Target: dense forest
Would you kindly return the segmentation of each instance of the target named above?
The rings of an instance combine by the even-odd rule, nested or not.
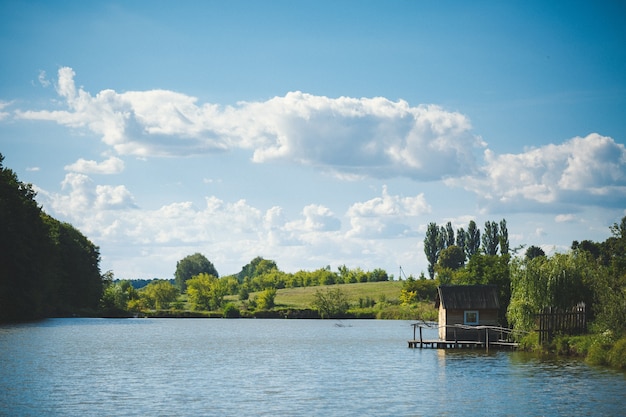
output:
[[[25,184],[19,181],[15,172],[3,166],[4,156],[0,153],[0,322],[34,319],[59,315],[63,316],[97,312],[102,292],[102,282],[99,266],[100,257],[99,248],[71,225],[57,220],[47,215],[35,201],[35,192],[30,184]]]

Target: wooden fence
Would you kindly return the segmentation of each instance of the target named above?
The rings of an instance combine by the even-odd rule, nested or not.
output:
[[[540,344],[548,343],[552,340],[555,334],[560,334],[573,335],[585,333],[587,324],[586,317],[586,307],[584,303],[579,303],[578,305],[568,310],[559,309],[554,307],[545,307],[542,312],[537,315],[539,338]]]

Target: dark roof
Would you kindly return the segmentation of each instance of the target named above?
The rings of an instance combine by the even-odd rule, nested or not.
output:
[[[461,285],[457,286],[442,286],[438,287],[438,293],[435,306],[437,309],[441,303],[444,309],[499,309],[498,287],[493,285]]]

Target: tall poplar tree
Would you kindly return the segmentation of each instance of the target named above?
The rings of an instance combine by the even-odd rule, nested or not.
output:
[[[465,248],[467,259],[471,259],[471,257],[479,251],[481,240],[480,231],[473,219],[469,223],[465,241]]]
[[[499,233],[498,224],[494,221],[485,221],[484,233],[482,237],[482,247],[485,254],[490,255],[497,255],[499,244]]]
[[[499,239],[500,251],[501,255],[508,255],[509,253],[510,247],[508,235],[507,223],[505,219],[500,220],[500,230]]]
[[[426,235],[424,241],[424,250],[428,263],[428,272],[431,279],[435,278],[434,277],[435,269],[440,251],[440,241],[442,240],[440,234],[440,230],[436,223],[433,222],[429,223],[426,231]]]

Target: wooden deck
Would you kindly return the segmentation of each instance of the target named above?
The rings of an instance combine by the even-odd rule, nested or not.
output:
[[[500,341],[492,341],[488,342],[488,346],[485,341],[456,341],[434,340],[408,340],[408,348],[432,348],[443,349],[466,348],[482,348],[486,349],[491,348],[501,349],[506,348],[515,349],[520,345],[516,342]]]
[[[424,339],[422,335],[423,326],[417,323],[413,325],[413,339],[408,341],[408,348],[431,348],[444,349],[467,348],[475,349],[480,348],[486,349],[487,351],[491,348],[498,349],[513,349],[518,348],[519,344],[508,339],[514,331],[511,329],[493,326],[472,326],[471,329],[476,330],[478,336],[484,335],[484,337],[477,337],[477,340],[446,340],[436,339],[438,340]],[[496,338],[492,336],[492,341],[489,335],[494,332],[499,333],[500,338]],[[455,325],[447,327],[467,328],[469,326]],[[419,340],[416,336],[416,331],[419,327]],[[429,328],[433,326],[428,325]]]

